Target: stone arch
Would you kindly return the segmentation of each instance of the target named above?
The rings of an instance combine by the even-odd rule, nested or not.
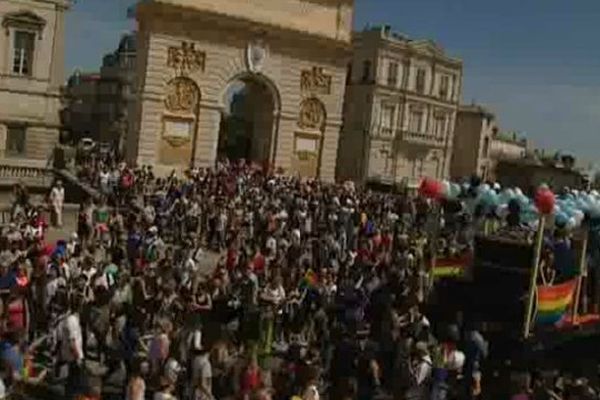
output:
[[[219,94],[218,101],[221,114],[219,128],[217,151],[217,157],[226,157],[232,159],[238,159],[242,158],[265,164],[271,164],[275,161],[281,104],[281,98],[279,90],[272,80],[260,72],[242,71],[233,74],[230,78],[225,81]],[[237,94],[246,99],[237,104],[241,109],[236,106],[236,111],[228,109],[228,105],[234,107],[234,98],[229,98],[235,85],[239,85]],[[237,121],[234,128],[232,121]]]
[[[232,83],[239,81],[244,82],[253,81],[264,85],[269,90],[274,102],[274,111],[277,115],[280,111],[282,105],[280,92],[273,80],[264,74],[258,72],[242,71],[233,74],[229,79],[223,81],[222,88],[218,98],[220,107],[225,109],[227,92]]]
[[[160,137],[159,155],[160,163],[167,165],[189,166],[194,164],[196,148],[200,103],[202,94],[200,89],[194,80],[183,76],[178,76],[168,81],[165,87],[164,110],[162,117],[162,133]]]

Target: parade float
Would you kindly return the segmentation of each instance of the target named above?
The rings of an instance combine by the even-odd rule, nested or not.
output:
[[[590,364],[600,359],[600,352],[594,354],[596,346],[589,347],[589,341],[597,339],[600,334],[600,317],[598,313],[598,289],[596,273],[588,268],[588,260],[595,259],[598,248],[596,237],[600,219],[600,196],[597,192],[585,193],[570,190],[556,196],[547,186],[541,186],[533,196],[527,197],[521,190],[493,188],[486,184],[475,187],[425,179],[421,185],[419,193],[434,202],[435,218],[444,220],[444,213],[440,205],[449,199],[460,198],[470,216],[472,225],[479,227],[468,247],[450,257],[440,255],[436,248],[431,249],[429,263],[432,292],[429,308],[436,321],[453,322],[457,320],[482,332],[490,341],[494,359],[507,363],[534,364],[580,359],[582,348]],[[434,229],[429,235],[434,238],[439,233]]]

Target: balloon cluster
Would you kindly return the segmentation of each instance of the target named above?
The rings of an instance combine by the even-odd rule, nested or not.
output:
[[[600,193],[596,191],[584,192],[573,190],[566,193],[557,198],[547,185],[541,185],[536,192],[535,197],[531,198],[524,194],[520,188],[507,188],[503,189],[497,184],[492,187],[488,184],[481,184],[473,187],[468,182],[461,185],[447,181],[442,181],[426,178],[420,183],[419,194],[429,199],[440,200],[444,199],[453,200],[470,193],[475,196],[474,205],[482,208],[486,214],[494,213],[498,218],[504,218],[514,209],[518,210],[521,222],[532,225],[536,224],[540,215],[554,214],[555,225],[571,230],[580,227],[586,216],[593,219],[600,218]]]

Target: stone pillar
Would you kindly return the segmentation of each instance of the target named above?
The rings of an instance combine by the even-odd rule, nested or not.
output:
[[[341,128],[341,121],[335,121],[331,123],[327,123],[326,127],[323,133],[321,155],[319,173],[320,171],[320,179],[326,182],[334,182],[335,178],[335,169],[337,158],[337,154],[338,140]]]
[[[7,134],[7,129],[6,125],[0,124],[0,158],[3,158],[5,155],[6,146]]]
[[[214,166],[217,156],[217,151],[222,110],[222,107],[216,103],[208,102],[201,102],[198,123],[198,129],[195,146],[196,146],[194,162],[195,166],[205,168]]]

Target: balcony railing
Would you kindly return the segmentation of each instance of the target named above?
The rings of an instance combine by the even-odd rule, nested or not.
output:
[[[37,163],[30,160],[22,159],[4,159],[0,161],[0,184],[5,185],[11,185],[20,182],[24,183],[30,186],[38,186],[45,187],[51,184],[52,178],[52,172],[47,167],[43,161]]]
[[[445,138],[442,136],[438,136],[428,133],[424,133],[405,130],[398,130],[397,135],[398,139],[405,142],[418,145],[434,147],[444,147]]]

